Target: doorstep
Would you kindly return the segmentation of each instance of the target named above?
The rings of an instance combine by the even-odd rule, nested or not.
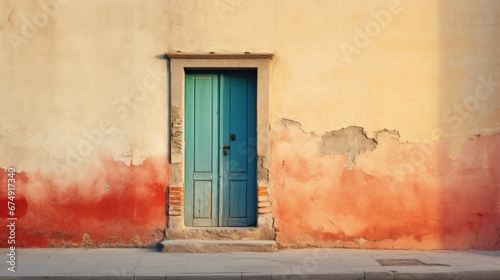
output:
[[[176,240],[165,240],[161,242],[162,246],[162,251],[173,253],[197,253],[240,252],[273,252],[277,251],[277,243],[273,240],[190,240],[178,239]]]

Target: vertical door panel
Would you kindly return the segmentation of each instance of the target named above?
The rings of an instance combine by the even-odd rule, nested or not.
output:
[[[212,100],[213,96],[212,87],[213,77],[194,77],[194,129],[193,142],[195,151],[194,156],[194,172],[212,172],[212,148],[214,144],[212,140],[213,136],[213,131],[212,122],[213,124]]]
[[[223,199],[221,220],[224,226],[244,226],[255,225],[256,219],[256,97],[256,81],[254,73],[229,72],[224,76],[223,89],[221,101],[222,106],[223,130],[221,134],[223,145],[231,145],[228,156],[222,156],[222,177],[223,181],[222,194]]]
[[[237,172],[246,173],[247,171],[248,137],[248,124],[247,120],[248,116],[248,97],[247,78],[232,78],[230,83],[229,122],[229,128],[230,134],[234,134],[236,137],[235,141],[230,140],[231,145],[233,150],[231,151],[229,159],[231,163],[229,167],[231,174]]]
[[[194,208],[193,217],[194,219],[199,218],[211,218],[211,210],[212,186],[212,181],[203,181],[199,180],[194,182]]]
[[[186,174],[185,191],[185,221],[186,225],[195,226],[218,226],[218,184],[219,178],[217,165],[219,165],[218,156],[214,156],[214,151],[218,150],[218,126],[213,124],[218,124],[218,75],[208,74],[187,74],[186,79],[186,160],[185,170]]]
[[[230,203],[232,203],[229,208],[229,218],[246,218],[247,214],[247,184],[246,180],[238,181],[234,180],[229,182]]]
[[[194,172],[212,172],[212,149],[213,145],[212,122],[213,122],[212,115],[213,115],[212,108],[212,96],[213,98],[212,85],[213,80],[212,77],[194,77],[194,133],[193,137],[194,149]]]

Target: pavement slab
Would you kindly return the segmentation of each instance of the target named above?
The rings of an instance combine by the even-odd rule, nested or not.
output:
[[[45,279],[50,280],[73,279],[143,280],[200,279],[325,279],[374,280],[413,279],[500,279],[500,251],[479,251],[475,250],[461,251],[431,250],[372,250],[350,249],[300,249],[280,250],[276,252],[188,253],[165,253],[150,249],[105,248],[101,249],[51,249],[17,249],[16,254],[16,262],[15,273],[8,270],[7,249],[0,249],[0,253],[5,259],[0,264],[0,279]],[[430,265],[406,265],[382,266],[377,260],[381,259],[392,260],[413,260]],[[410,264],[413,262],[397,261],[393,264]]]

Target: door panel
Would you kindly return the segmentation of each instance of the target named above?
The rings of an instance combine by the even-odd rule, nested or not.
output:
[[[210,207],[211,203],[212,183],[211,181],[207,181],[195,180],[194,183],[194,211],[193,215],[195,219],[198,218],[211,218],[211,211]]]
[[[225,145],[229,144],[231,147],[229,155],[222,158],[223,189],[222,195],[223,201],[221,209],[223,214],[222,220],[223,226],[237,226],[254,225],[256,221],[256,128],[256,81],[255,76],[236,72],[225,76],[223,82],[224,85],[221,100],[225,105],[222,112],[223,124],[224,130],[220,136]]]
[[[256,115],[256,73],[251,71],[218,71],[216,72],[194,72],[186,74],[186,182],[185,219],[186,225],[199,226],[244,226],[255,225],[256,221]]]
[[[212,124],[213,122],[213,106],[212,102],[213,94],[212,89],[213,77],[194,77],[194,129],[193,142],[195,150],[194,157],[194,172],[204,172],[208,173],[212,172],[212,158],[213,136]]]
[[[213,154],[218,148],[218,133],[214,129],[214,123],[218,123],[218,75],[213,75],[201,74],[199,75],[187,75],[186,80],[186,163],[185,169],[186,173],[186,180],[185,203],[191,207],[185,207],[185,219],[186,225],[197,226],[218,226],[218,183],[219,179],[218,172],[219,159]]]
[[[233,180],[235,181],[230,181],[229,186],[230,202],[231,204],[229,208],[229,218],[245,218],[247,214],[246,212],[247,196],[247,186],[246,181],[239,181]]]
[[[246,120],[248,116],[247,96],[248,92],[247,85],[247,80],[242,78],[232,78],[230,85],[230,92],[228,98],[230,99],[229,114],[229,133],[235,135],[236,137],[234,141],[230,140],[231,146],[236,149],[233,150],[229,157],[230,163],[230,172],[233,173],[238,172],[247,173],[247,162],[246,158],[248,123]]]

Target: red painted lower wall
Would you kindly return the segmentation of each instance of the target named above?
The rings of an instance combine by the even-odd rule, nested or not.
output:
[[[123,163],[107,158],[102,159],[99,167],[85,171],[87,179],[61,180],[55,176],[50,177],[46,174],[34,173],[16,173],[16,220],[16,247],[36,247],[129,246],[144,246],[153,245],[162,240],[166,221],[166,188],[169,176],[169,168],[166,158],[149,158],[139,165],[128,166]],[[5,221],[7,216],[7,170],[0,170],[1,189],[0,194],[0,218]],[[8,232],[3,229],[0,233],[0,247],[7,247]]]
[[[500,135],[490,136],[480,136],[467,140],[458,158],[449,158],[451,141],[443,140],[435,143],[419,144],[402,143],[395,137],[379,141],[375,150],[357,155],[355,159],[356,167],[351,170],[345,169],[346,155],[320,155],[317,148],[319,140],[313,135],[302,132],[300,128],[291,126],[278,129],[273,133],[270,172],[273,185],[274,208],[278,231],[277,242],[286,247],[327,246],[361,248],[432,249],[500,249]]]
[[[379,140],[375,150],[356,155],[356,167],[350,171],[344,167],[348,156],[335,154],[321,155],[318,149],[319,137],[304,132],[299,127],[291,126],[274,130],[271,138],[270,191],[276,223],[278,243],[285,247],[304,247],[308,246],[333,247],[419,249],[500,249],[500,135],[474,137],[466,141],[462,150],[454,160],[450,156],[450,141],[444,140],[432,143],[402,143],[396,138],[389,137]],[[16,173],[16,247],[91,247],[144,246],[153,245],[162,240],[166,222],[166,187],[170,177],[167,157],[149,158],[139,165],[128,165],[108,158],[101,158],[100,166],[80,171],[86,178],[63,180],[40,173]],[[7,170],[0,170],[0,217],[7,226]],[[7,247],[8,231],[0,231],[0,247]]]

